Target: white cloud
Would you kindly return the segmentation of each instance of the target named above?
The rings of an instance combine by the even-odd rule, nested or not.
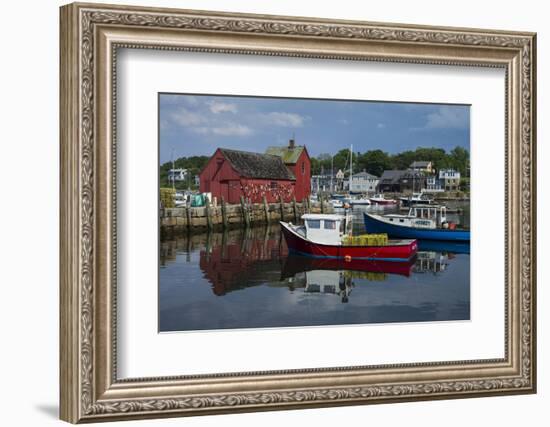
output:
[[[209,133],[210,132],[210,128],[206,127],[195,127],[190,129],[197,134],[205,135]]]
[[[220,127],[216,127],[212,128],[212,133],[216,135],[227,136],[248,136],[253,133],[252,129],[247,126],[239,124],[227,124]]]
[[[468,126],[469,110],[466,108],[461,108],[446,106],[438,107],[438,110],[432,113],[428,114],[425,129],[463,129]]]
[[[183,107],[174,112],[170,115],[171,119],[180,125],[185,126],[196,126],[202,124],[206,122],[206,118],[199,114],[194,112],[190,111]]]
[[[349,120],[342,118],[340,119],[338,119],[337,122],[342,125],[347,125],[351,122]]]
[[[237,113],[237,107],[235,104],[219,102],[220,101],[212,101],[208,103],[210,111],[215,114],[217,114],[225,112],[229,112],[235,114]]]
[[[386,128],[386,125],[383,123],[378,123],[377,126],[378,129],[381,129]]]
[[[247,126],[241,124],[235,123],[227,123],[219,125],[207,127],[203,126],[197,127],[193,127],[191,130],[196,133],[203,135],[207,135],[228,136],[248,136],[254,133],[252,129]]]
[[[302,127],[305,121],[309,119],[309,117],[300,115],[295,113],[279,112],[269,112],[271,113],[260,114],[259,117],[262,123],[266,125],[271,125],[283,127]]]
[[[196,106],[200,103],[196,96],[191,95],[187,95],[177,94],[165,93],[167,94],[161,94],[161,102],[168,105],[179,105]]]

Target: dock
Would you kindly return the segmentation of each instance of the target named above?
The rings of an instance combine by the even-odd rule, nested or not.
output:
[[[208,202],[203,207],[188,207],[160,208],[160,227],[161,237],[190,232],[193,233],[211,230],[222,230],[238,228],[247,228],[262,225],[276,224],[280,221],[298,223],[302,215],[306,213],[333,213],[334,209],[327,201],[312,202],[307,199],[301,202],[293,200],[291,202],[267,203],[264,198],[264,203],[253,203],[249,204],[242,200],[240,204],[227,204],[223,201],[215,205]]]

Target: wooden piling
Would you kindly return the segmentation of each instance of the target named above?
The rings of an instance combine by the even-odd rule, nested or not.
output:
[[[265,223],[268,224],[269,224],[269,208],[267,202],[267,200],[265,196],[263,196],[263,202],[265,219]]]
[[[191,228],[191,208],[190,203],[186,208],[186,211],[187,227],[189,231]]]
[[[284,205],[282,196],[280,196],[280,213],[281,221],[284,221]]]
[[[212,230],[213,226],[212,219],[212,210],[210,205],[210,201],[208,197],[206,197],[205,204],[205,214],[207,222],[207,228],[208,230]]]
[[[248,220],[251,227],[255,226],[254,225],[255,218],[254,217],[253,206],[249,201],[246,205],[247,211]]]
[[[221,205],[222,221],[222,225],[224,230],[226,230],[228,228],[227,209],[226,205],[225,200],[222,196],[221,199]]]
[[[243,218],[243,220],[247,228],[250,227],[250,218],[249,218],[245,202],[243,195],[240,198],[241,209]]]
[[[293,208],[293,210],[295,222],[298,222],[298,214],[296,202],[296,198],[293,196],[292,202]]]
[[[324,213],[324,196],[320,196],[320,205],[321,213]]]

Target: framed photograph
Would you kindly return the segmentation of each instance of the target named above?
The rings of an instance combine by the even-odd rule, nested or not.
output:
[[[61,7],[61,280],[60,347],[61,418],[71,423],[528,393],[536,392],[536,331],[535,34],[528,33],[88,4],[73,4]]]

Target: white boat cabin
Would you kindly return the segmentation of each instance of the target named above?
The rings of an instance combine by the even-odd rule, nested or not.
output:
[[[407,215],[391,214],[381,216],[378,218],[387,223],[401,226],[428,229],[433,229],[442,228],[447,221],[446,218],[446,210],[445,206],[433,205],[416,205],[411,207]]]
[[[305,214],[301,217],[304,221],[305,237],[312,242],[333,245],[341,245],[343,236],[351,231],[352,223],[352,219],[351,215],[323,214]]]

